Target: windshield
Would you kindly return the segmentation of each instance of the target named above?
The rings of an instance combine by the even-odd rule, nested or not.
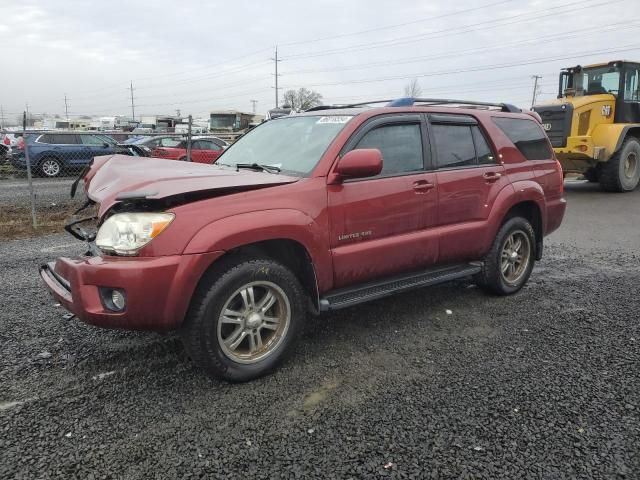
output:
[[[283,117],[265,122],[248,133],[227,149],[215,164],[233,166],[244,163],[273,166],[280,168],[283,172],[302,175],[309,174],[313,169],[331,142],[353,116],[309,116]]]
[[[620,72],[618,68],[610,66],[586,68],[572,74],[572,78],[568,75],[564,75],[562,88],[565,93],[567,88],[575,90],[575,96],[605,94],[612,94],[617,95],[619,88]]]

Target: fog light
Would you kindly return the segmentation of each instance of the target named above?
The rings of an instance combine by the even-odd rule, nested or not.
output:
[[[119,290],[114,289],[112,292],[111,297],[112,302],[115,309],[120,311],[125,309],[126,304],[126,300],[124,294],[124,293]]]
[[[99,287],[100,294],[103,306],[107,311],[117,312],[121,312],[125,310],[126,306],[126,294],[124,290],[115,288],[105,287]]]

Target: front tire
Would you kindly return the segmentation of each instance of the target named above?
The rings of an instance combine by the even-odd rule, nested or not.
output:
[[[474,278],[478,286],[491,293],[499,295],[509,295],[517,292],[525,285],[531,274],[535,260],[535,233],[529,221],[521,217],[514,217],[507,220],[499,230],[492,246],[484,260],[483,270],[478,274]]]
[[[600,184],[603,190],[611,192],[628,192],[635,189],[640,181],[640,142],[635,138],[631,137],[626,139],[619,151],[614,154],[607,162],[603,164],[599,177]]]
[[[221,272],[214,269],[205,276],[194,298],[181,333],[184,345],[193,360],[213,377],[234,382],[244,382],[267,374],[283,361],[301,330],[305,319],[304,292],[297,278],[289,269],[270,259],[263,258],[236,262]]]

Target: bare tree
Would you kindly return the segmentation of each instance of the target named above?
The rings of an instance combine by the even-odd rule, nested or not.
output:
[[[287,90],[283,95],[282,99],[283,105],[287,105],[297,111],[303,111],[322,104],[322,95],[319,93],[305,88],[301,88],[298,90]]]
[[[422,89],[419,83],[417,78],[413,78],[404,88],[404,94],[406,97],[419,98],[422,94]]]

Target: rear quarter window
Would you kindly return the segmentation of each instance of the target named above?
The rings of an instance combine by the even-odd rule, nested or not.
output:
[[[540,126],[533,120],[516,118],[498,117],[494,117],[493,121],[505,134],[524,156],[528,160],[544,160],[552,158],[553,154],[549,145],[546,135]]]

